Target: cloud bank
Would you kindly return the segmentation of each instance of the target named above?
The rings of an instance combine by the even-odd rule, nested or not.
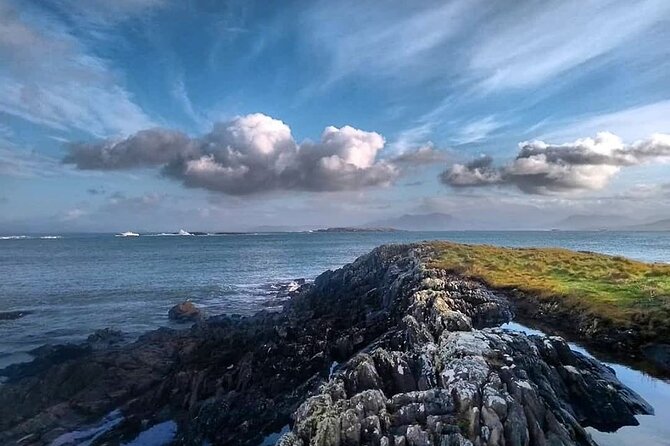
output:
[[[514,160],[500,167],[495,166],[491,157],[484,156],[467,164],[454,164],[441,174],[440,179],[444,184],[457,188],[499,185],[512,185],[529,194],[543,194],[602,189],[624,167],[670,160],[670,135],[656,134],[649,138],[626,145],[618,136],[603,131],[594,138],[583,138],[570,143],[554,145],[539,141],[522,142],[519,146],[519,152]]]
[[[226,122],[217,123],[210,133],[194,138],[177,131],[159,128],[140,131],[124,139],[71,144],[63,161],[80,169],[97,170],[119,170],[136,168],[159,167],[166,176],[179,180],[187,187],[201,188],[233,195],[242,195],[280,190],[325,191],[358,190],[366,187],[388,185],[400,175],[400,165],[419,165],[442,160],[435,149],[426,147],[404,153],[397,161],[380,159],[379,154],[384,149],[385,139],[377,133],[359,130],[349,126],[339,128],[331,126],[325,128],[319,141],[295,142],[289,127],[283,121],[258,113],[235,118]]]

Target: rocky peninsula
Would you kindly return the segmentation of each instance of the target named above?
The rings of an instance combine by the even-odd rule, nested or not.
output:
[[[169,421],[177,424],[173,444],[260,445],[275,437],[281,446],[373,444],[389,446],[468,445],[595,445],[585,427],[606,431],[637,424],[635,414],[652,414],[653,408],[619,381],[612,370],[594,359],[571,350],[563,338],[531,336],[496,328],[512,318],[526,292],[491,287],[467,272],[444,266],[446,246],[427,244],[382,246],[336,271],[328,271],[298,289],[280,312],[261,312],[252,317],[218,316],[200,319],[188,330],[158,329],[126,344],[121,333],[103,329],[79,345],[49,346],[37,349],[34,362],[14,365],[0,372],[7,380],[0,388],[0,443],[25,445],[76,444],[86,426],[93,426],[90,445],[125,444],[150,427]]]

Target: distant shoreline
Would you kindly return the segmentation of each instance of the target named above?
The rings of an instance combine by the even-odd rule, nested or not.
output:
[[[649,230],[633,229],[602,229],[598,230],[590,229],[558,229],[554,228],[548,229],[455,229],[433,230],[419,230],[388,228],[348,228],[323,228],[308,230],[262,231],[197,231],[189,232],[189,235],[183,235],[173,232],[145,231],[138,231],[139,235],[144,237],[195,236],[243,235],[266,234],[302,234],[325,233],[456,233],[547,233],[553,232],[564,233],[590,233],[594,234],[605,233],[669,233],[668,229]],[[62,232],[34,232],[14,233],[8,232],[0,233],[0,240],[44,239],[61,239],[67,236],[85,236],[108,235],[113,236],[121,233],[112,231],[102,232],[74,232],[64,231]]]

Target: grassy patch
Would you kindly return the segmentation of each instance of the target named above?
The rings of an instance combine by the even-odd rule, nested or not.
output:
[[[670,334],[670,265],[638,262],[621,257],[551,248],[504,248],[485,245],[469,245],[444,242],[435,242],[436,255],[431,266],[447,269],[463,275],[481,280],[495,288],[507,289],[515,288],[543,299],[560,300],[564,306],[591,313],[618,326],[624,327],[637,326],[647,335]]]

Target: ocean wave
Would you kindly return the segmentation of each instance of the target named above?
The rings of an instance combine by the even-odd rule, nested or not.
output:
[[[161,237],[166,236],[164,237],[175,236],[190,236],[195,235],[191,233],[182,229],[181,228],[178,232],[174,233],[168,233],[164,232],[153,234],[147,234],[147,236],[156,237]]]
[[[58,235],[47,235],[41,236],[21,235],[12,235],[8,236],[0,236],[0,240],[14,240],[37,239],[59,239],[63,238],[62,236]]]

